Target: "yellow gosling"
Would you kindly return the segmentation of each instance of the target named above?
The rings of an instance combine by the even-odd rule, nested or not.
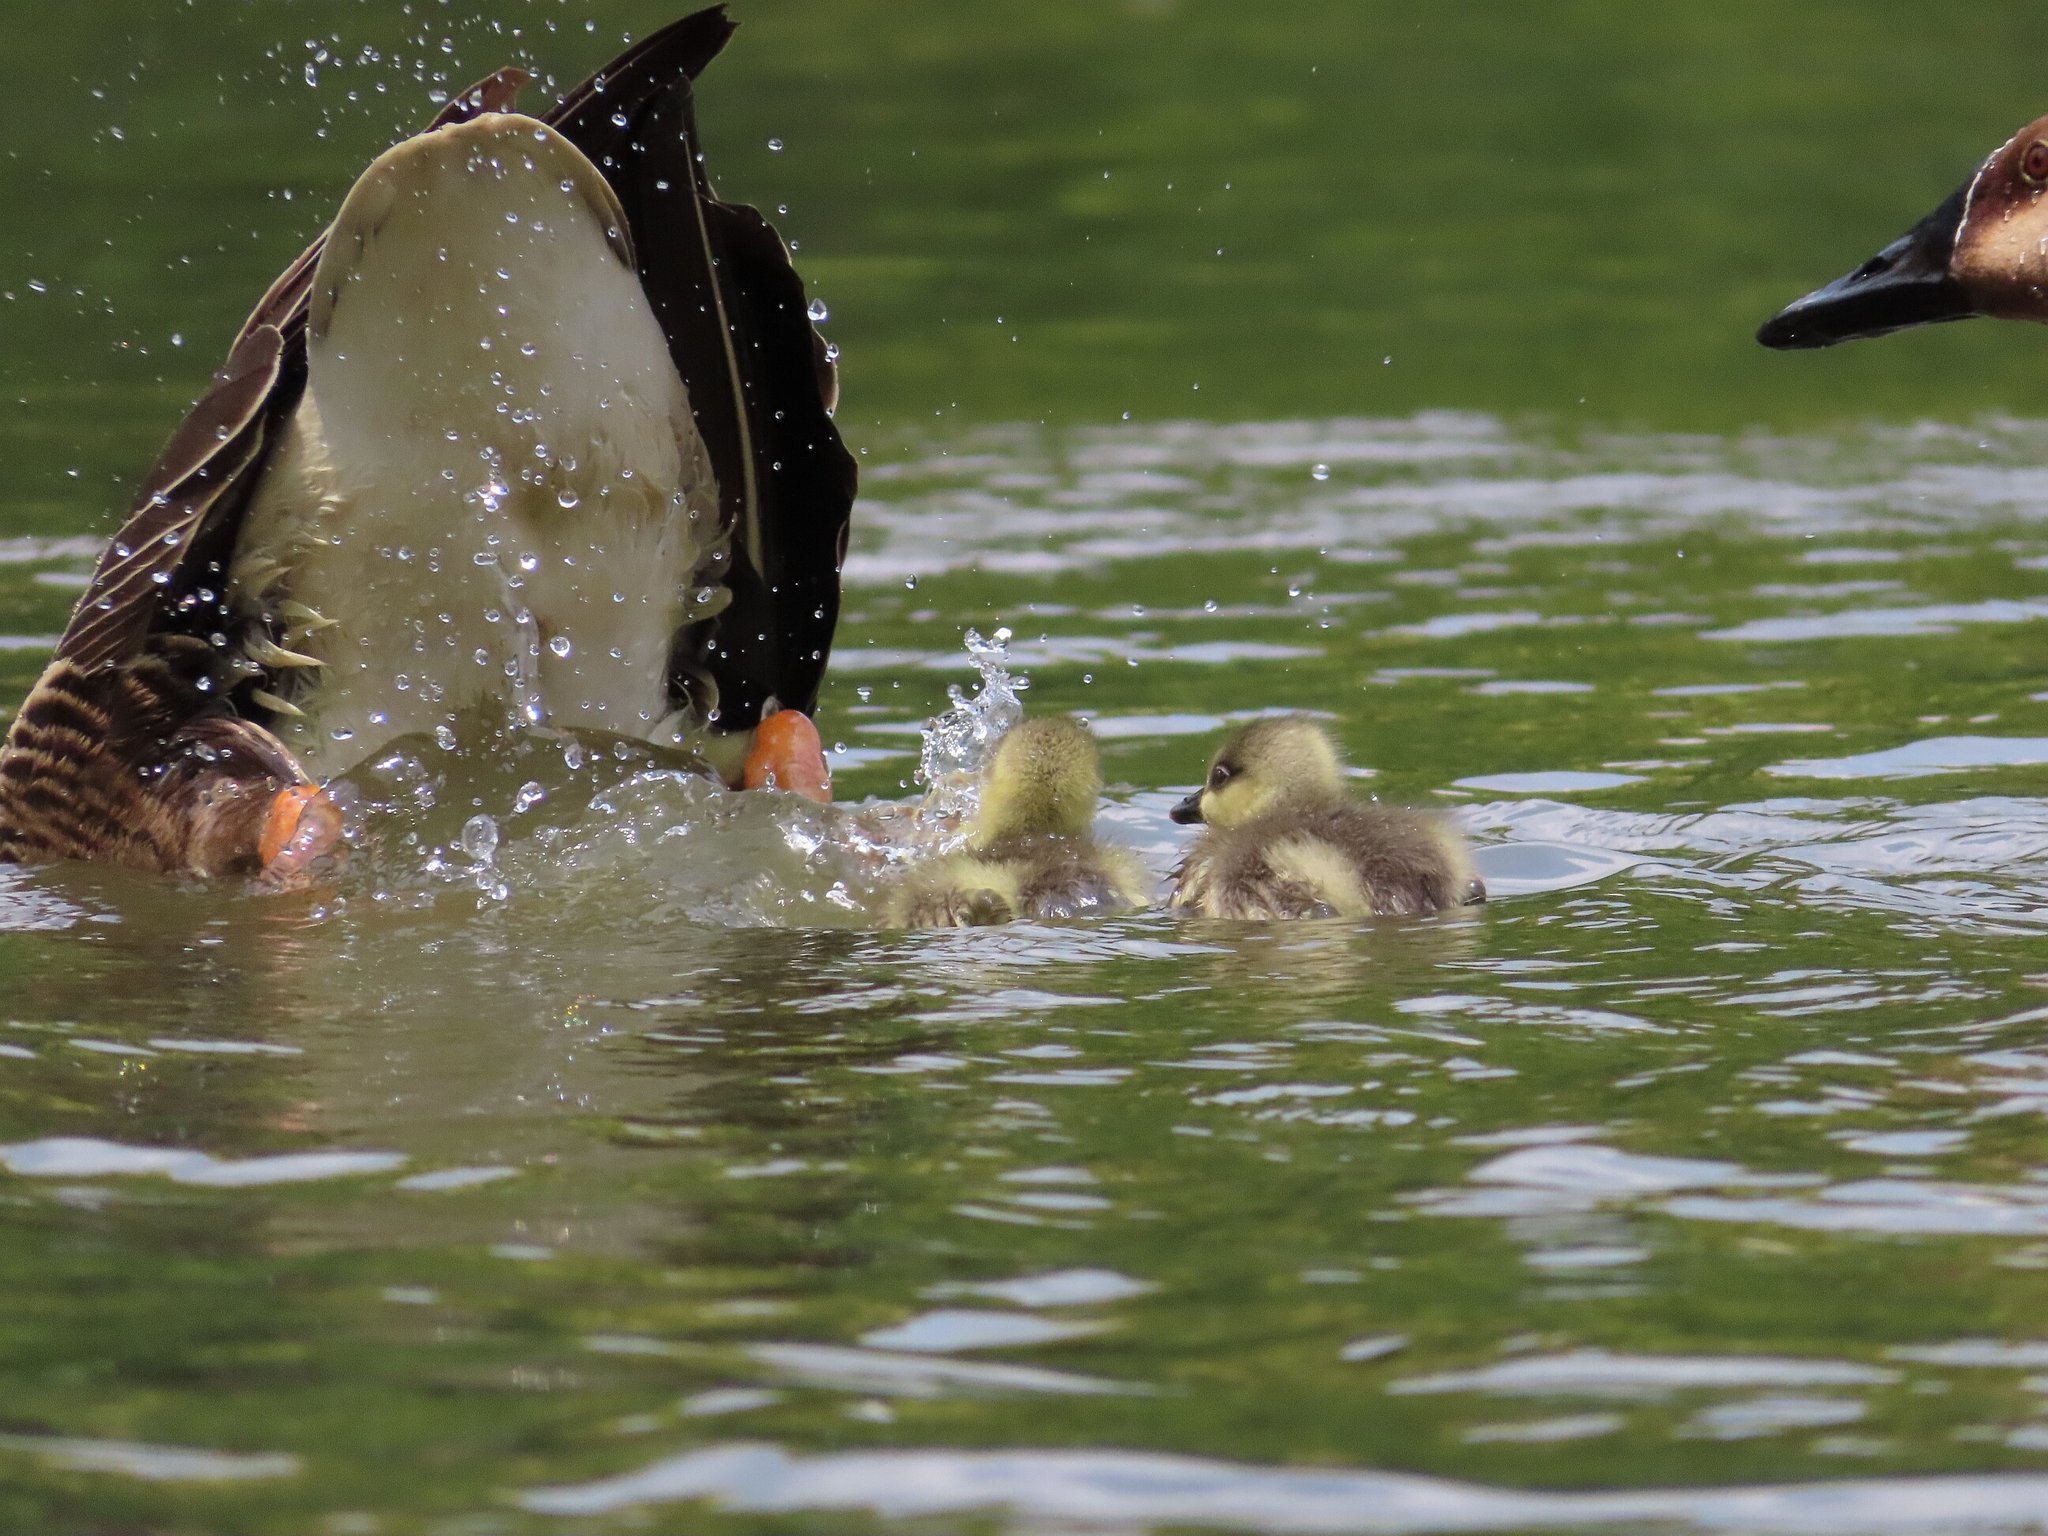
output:
[[[1092,830],[1101,783],[1095,739],[1084,725],[1069,716],[1025,720],[1005,734],[986,771],[979,808],[969,828],[965,850],[915,866],[891,895],[886,913],[891,927],[980,926],[1022,918],[1055,919],[1111,914],[1145,905],[1149,882],[1141,863],[1129,851],[1096,842]]]
[[[1233,734],[1216,753],[1203,786],[1173,809],[1174,820],[1208,827],[1178,868],[1171,905],[1201,916],[1236,919],[1417,915],[1484,901],[1486,893],[1462,837],[1447,818],[1427,812],[1360,802],[1347,792],[1342,762],[1325,730],[1305,717],[1291,716],[1256,721]]]

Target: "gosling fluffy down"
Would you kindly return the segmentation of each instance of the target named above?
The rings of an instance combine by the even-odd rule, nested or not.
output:
[[[1171,906],[1209,917],[1236,919],[1418,915],[1485,901],[1485,891],[1463,839],[1447,818],[1426,812],[1360,802],[1347,795],[1342,763],[1326,731],[1306,718],[1291,716],[1256,721],[1233,734],[1216,753],[1203,786],[1174,807],[1173,820],[1208,825],[1177,870]]]
[[[1126,850],[1096,843],[1092,830],[1101,783],[1095,740],[1084,725],[1069,716],[1024,720],[1003,736],[985,773],[979,808],[969,827],[965,850],[914,867],[893,894],[888,915],[893,927],[979,926],[1021,918],[1058,919],[1123,912],[1146,904],[1148,879],[1138,859]]]

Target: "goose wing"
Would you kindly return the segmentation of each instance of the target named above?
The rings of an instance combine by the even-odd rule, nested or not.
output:
[[[263,325],[248,331],[171,441],[148,478],[135,509],[103,553],[52,658],[88,671],[139,655],[146,638],[191,595],[187,581],[207,561],[194,555],[201,548],[200,532],[220,507],[244,499],[268,444],[271,405],[283,373],[284,340],[275,326]],[[215,564],[215,589],[225,589],[224,565]]]
[[[639,277],[665,333],[714,468],[732,548],[725,580],[732,600],[696,652],[676,655],[670,689],[682,703],[695,673],[709,675],[725,729],[751,728],[770,699],[807,713],[813,711],[834,632],[857,472],[830,417],[837,398],[836,371],[809,317],[806,294],[779,234],[756,209],[719,200],[710,187],[694,117],[692,83],[736,28],[719,7],[694,14],[653,35],[573,91],[547,119],[597,165],[621,200],[639,256]]]

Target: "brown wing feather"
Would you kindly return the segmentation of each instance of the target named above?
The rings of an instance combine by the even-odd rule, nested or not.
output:
[[[280,374],[282,338],[273,327],[255,329],[235,350],[207,393],[182,425],[146,482],[144,499],[106,548],[57,648],[56,656],[88,670],[116,659],[135,655],[177,594],[177,575],[190,567],[204,524],[224,498],[240,488],[265,446],[265,423]]]
[[[689,14],[645,37],[565,94],[546,120],[573,135],[572,125],[584,123],[599,106],[607,116],[617,104],[643,104],[650,93],[664,88],[677,77],[692,82],[724,48],[737,29],[723,3]]]
[[[743,717],[771,697],[807,713],[813,711],[835,632],[858,472],[829,415],[836,398],[836,371],[809,316],[806,291],[775,228],[752,207],[711,202],[705,209],[721,253],[720,269],[735,296],[729,321],[738,356],[742,403],[754,426],[756,502],[739,531],[749,564],[732,572],[733,602],[720,621],[731,677],[718,675],[723,697],[738,700]]]

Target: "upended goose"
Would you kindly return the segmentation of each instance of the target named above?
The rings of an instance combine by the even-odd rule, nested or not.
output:
[[[1773,349],[1810,349],[1921,325],[1978,316],[2043,321],[2048,318],[2048,116],[2028,125],[1986,159],[1972,176],[1913,228],[1851,272],[1793,302],[1758,329],[1758,341]]]
[[[502,70],[452,102],[428,130],[381,155],[351,188],[327,234],[291,266],[255,309],[210,388],[163,451],[0,749],[0,862],[75,858],[197,876],[250,873],[287,885],[337,845],[341,820],[316,783],[402,735],[557,728],[686,745],[736,782],[764,713],[813,711],[834,630],[856,471],[832,423],[837,377],[781,238],[757,212],[711,193],[692,112],[692,82],[734,32],[721,6],[680,20],[604,67],[541,119],[514,110],[524,71]],[[754,763],[748,780],[812,779]]]

